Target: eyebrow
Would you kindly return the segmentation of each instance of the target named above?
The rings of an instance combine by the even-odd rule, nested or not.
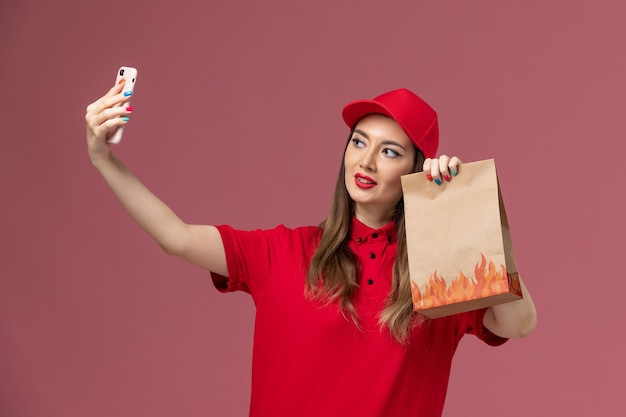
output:
[[[393,145],[397,146],[403,150],[406,151],[406,148],[404,147],[400,144],[394,141],[388,140],[386,140],[381,143],[381,144],[386,145]],[[368,135],[363,131],[359,129],[354,129],[354,133],[357,133],[365,137],[366,139],[370,139]]]

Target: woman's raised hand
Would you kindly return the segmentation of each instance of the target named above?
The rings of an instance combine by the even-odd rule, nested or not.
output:
[[[129,121],[128,115],[134,110],[130,107],[118,106],[129,99],[122,92],[125,80],[121,80],[118,84],[112,87],[104,96],[87,106],[85,119],[86,121],[86,137],[89,156],[94,165],[101,159],[109,157],[111,150],[107,140],[114,133],[116,129]]]
[[[458,157],[454,156],[450,158],[446,155],[443,155],[438,158],[427,158],[424,162],[423,169],[429,181],[434,181],[437,185],[441,185],[443,181],[449,181],[458,174],[461,161]]]

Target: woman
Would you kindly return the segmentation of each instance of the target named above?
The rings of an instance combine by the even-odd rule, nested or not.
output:
[[[459,171],[459,158],[435,157],[438,144],[437,114],[426,103],[407,89],[391,91],[373,99],[353,102],[344,107],[343,116],[351,131],[337,183],[330,214],[321,226],[289,229],[282,226],[266,231],[237,231],[228,226],[188,225],[148,190],[115,157],[105,139],[117,128],[127,122],[132,108],[113,107],[128,99],[121,94],[122,85],[117,85],[87,108],[87,142],[90,159],[133,218],[169,253],[209,270],[219,291],[247,291],[253,296],[256,308],[250,416],[441,416],[453,354],[463,334],[472,333],[490,345],[500,345],[509,338],[526,336],[535,328],[536,312],[531,298],[523,283],[524,299],[480,310],[429,320],[412,312],[400,176],[423,169],[434,183],[452,181]]]

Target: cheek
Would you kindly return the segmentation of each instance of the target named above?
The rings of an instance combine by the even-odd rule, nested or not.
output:
[[[355,162],[353,161],[357,158],[358,154],[353,147],[348,146],[345,150],[344,155],[344,166],[348,167],[349,166]]]
[[[347,152],[344,156],[344,161],[343,159],[344,164],[343,168],[344,172],[344,180],[346,187],[349,187],[350,183],[351,176],[353,175],[352,171],[350,168],[350,158]]]
[[[390,191],[398,195],[402,194],[402,190],[401,181],[400,177],[398,175],[390,184]]]
[[[413,164],[404,164],[401,166],[395,166],[393,170],[390,171],[390,177],[389,175],[390,182],[397,182],[399,185],[401,182],[401,176],[406,175],[412,173],[413,168]]]
[[[350,152],[348,149],[344,155],[343,163],[344,161],[344,170],[346,174],[346,177],[348,177],[349,173],[353,171],[354,171],[354,166],[358,164],[358,159],[355,154],[354,152]]]
[[[401,169],[397,169],[388,177],[389,179],[388,183],[389,187],[389,191],[395,194],[402,195],[402,189],[401,176],[412,173],[412,166],[402,167]]]

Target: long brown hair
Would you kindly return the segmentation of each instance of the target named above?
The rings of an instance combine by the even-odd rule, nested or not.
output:
[[[307,273],[305,291],[307,297],[329,303],[336,301],[345,317],[351,319],[358,328],[359,323],[357,311],[352,301],[355,292],[359,286],[357,280],[358,268],[357,259],[348,246],[352,217],[354,213],[354,203],[347,190],[345,183],[345,153],[352,137],[352,131],[345,148],[328,217],[320,225],[322,232],[319,244],[311,260]],[[394,338],[401,343],[406,342],[415,317],[413,310],[409,274],[405,227],[403,198],[401,198],[394,210],[393,219],[397,233],[397,257],[393,266],[392,288],[386,300],[386,305],[379,317],[379,322],[382,328],[386,327]],[[423,153],[416,148],[413,172],[421,172],[424,160]]]

